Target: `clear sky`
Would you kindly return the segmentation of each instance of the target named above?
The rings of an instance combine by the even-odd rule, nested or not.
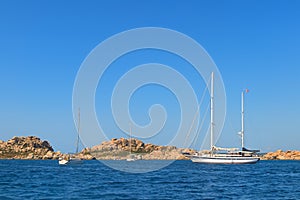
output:
[[[300,104],[299,100],[300,74],[300,2],[296,0],[285,1],[267,0],[235,1],[231,0],[207,1],[137,1],[132,0],[126,1],[14,1],[5,0],[0,3],[0,140],[6,140],[14,136],[34,135],[50,141],[55,150],[73,151],[76,137],[76,129],[73,121],[72,108],[72,95],[75,78],[82,62],[92,49],[102,41],[115,34],[130,29],[142,27],[162,27],[172,29],[183,33],[194,39],[206,49],[220,70],[225,85],[227,100],[227,116],[223,133],[218,143],[222,146],[238,145],[237,132],[240,128],[240,92],[247,87],[251,90],[246,99],[246,114],[247,146],[265,151],[280,149],[300,149]],[[134,98],[140,99],[138,106],[140,112],[133,112],[133,118],[141,124],[147,124],[147,110],[152,103],[167,102],[166,109],[174,118],[170,119],[168,127],[176,127],[178,105],[171,93],[157,86],[135,92]],[[133,65],[150,62],[159,52],[149,51],[149,58],[145,52],[140,55],[128,55],[127,61],[119,61],[127,64],[128,70]],[[121,136],[116,128],[109,125],[105,118],[110,110],[102,110],[104,103],[97,100],[96,105],[99,121],[103,120],[108,132],[112,132],[111,136]],[[98,88],[96,99],[111,88],[110,83],[120,76],[122,71],[112,67],[112,73],[105,77],[104,85]],[[194,77],[192,71],[177,66],[197,91],[197,81],[200,77]],[[180,61],[172,61],[173,57],[166,54],[159,57],[161,62],[176,66]],[[165,135],[151,142],[163,144]],[[156,96],[146,95],[148,89]],[[198,98],[203,93],[199,89]],[[130,105],[135,107],[134,100]]]

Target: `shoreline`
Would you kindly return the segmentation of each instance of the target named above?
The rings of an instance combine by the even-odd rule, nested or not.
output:
[[[59,159],[31,159],[13,158],[0,158],[0,162],[2,160],[22,160],[27,161],[54,161]],[[188,161],[191,159],[178,159],[172,160],[174,159],[139,159],[142,161]],[[260,156],[260,161],[300,161],[300,160],[294,159],[265,159],[261,157]],[[111,159],[105,159],[107,160],[101,159],[81,159],[86,161],[90,160],[101,161],[126,161],[126,159],[117,160]]]
[[[138,156],[142,160],[191,160],[182,153],[187,153],[193,155],[197,150],[186,148],[178,148],[174,146],[163,146],[151,144],[150,143],[146,144],[137,139],[113,138],[109,141],[105,141],[98,145],[84,149],[80,152],[71,156],[84,160],[101,160],[106,161],[121,160],[119,161],[125,160],[132,155]],[[58,151],[56,153],[48,141],[44,141],[35,136],[28,136],[26,137],[22,136],[16,137],[16,136],[5,142],[0,140],[0,160],[57,160],[60,158],[68,158],[72,155],[62,153]],[[296,150],[286,150],[288,151],[276,150],[278,151],[264,153],[259,156],[261,160],[300,160],[300,151]]]

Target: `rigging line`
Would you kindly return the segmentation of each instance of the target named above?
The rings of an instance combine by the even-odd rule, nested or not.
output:
[[[232,122],[229,118],[228,122],[231,130],[236,133],[239,133],[239,130],[233,127],[232,123],[230,122]]]
[[[78,110],[78,127],[77,134],[76,149],[76,153],[78,153],[78,148],[80,136],[79,137],[80,131],[80,107]]]
[[[198,126],[198,127],[195,138],[194,139],[192,143],[192,144],[196,145],[196,143],[198,139],[200,134],[200,130],[201,130],[204,124],[204,122],[209,110],[210,104],[207,105],[207,106],[201,122],[200,126]]]
[[[201,106],[198,106],[197,110],[193,118],[192,123],[192,124],[189,129],[187,136],[185,137],[184,146],[183,144],[184,148],[186,144],[192,130],[194,126],[194,123],[197,117],[199,112],[199,107]]]
[[[205,95],[206,92],[208,88],[208,86],[207,84],[202,94],[202,96],[199,104],[198,105],[197,110],[193,118],[192,123],[189,129],[187,136],[185,137],[184,146],[183,144],[184,148],[186,144],[188,139],[190,136],[192,130],[194,126],[194,123],[199,113],[200,107],[200,105],[202,105]]]
[[[75,145],[76,143],[76,150],[75,154],[80,153],[79,150],[79,144],[83,146],[83,149],[82,150],[86,148],[82,141],[80,136],[77,136],[77,139]]]
[[[212,125],[208,126],[208,128],[206,132],[205,137],[201,145],[200,149],[203,149],[204,144],[205,146],[205,141],[206,141],[210,131],[210,126]]]

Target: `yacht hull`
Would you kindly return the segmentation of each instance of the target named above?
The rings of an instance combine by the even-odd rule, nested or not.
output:
[[[192,162],[198,163],[213,164],[252,164],[256,163],[261,159],[258,157],[218,157],[210,156],[212,157],[200,156],[194,156],[191,158]]]

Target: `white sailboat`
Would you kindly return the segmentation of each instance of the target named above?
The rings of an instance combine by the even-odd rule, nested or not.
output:
[[[242,149],[241,148],[240,152],[238,148],[224,148],[216,147],[214,144],[214,88],[214,75],[212,72],[211,79],[211,93],[210,97],[211,111],[210,134],[210,150],[203,153],[200,152],[193,155],[191,157],[192,162],[200,163],[213,164],[250,164],[258,162],[260,158],[254,154],[259,151],[258,150],[254,150],[254,151],[249,150],[244,147],[244,95],[245,91],[242,92],[242,113],[241,111],[242,117],[242,125],[240,135],[241,135]]]
[[[83,162],[83,160],[72,155],[68,155],[68,157],[63,158],[59,158],[59,165],[65,165],[82,164]],[[80,111],[79,109],[78,116],[78,129],[77,134],[76,149],[75,154],[77,154],[79,149],[78,149],[80,137],[79,138],[80,130]]]
[[[132,138],[131,133],[132,135],[131,124],[130,126],[130,138],[129,142],[130,146],[130,153],[129,158],[126,159],[126,161],[132,162],[137,160],[136,156],[133,154],[132,153],[132,145],[131,141],[132,143]]]

